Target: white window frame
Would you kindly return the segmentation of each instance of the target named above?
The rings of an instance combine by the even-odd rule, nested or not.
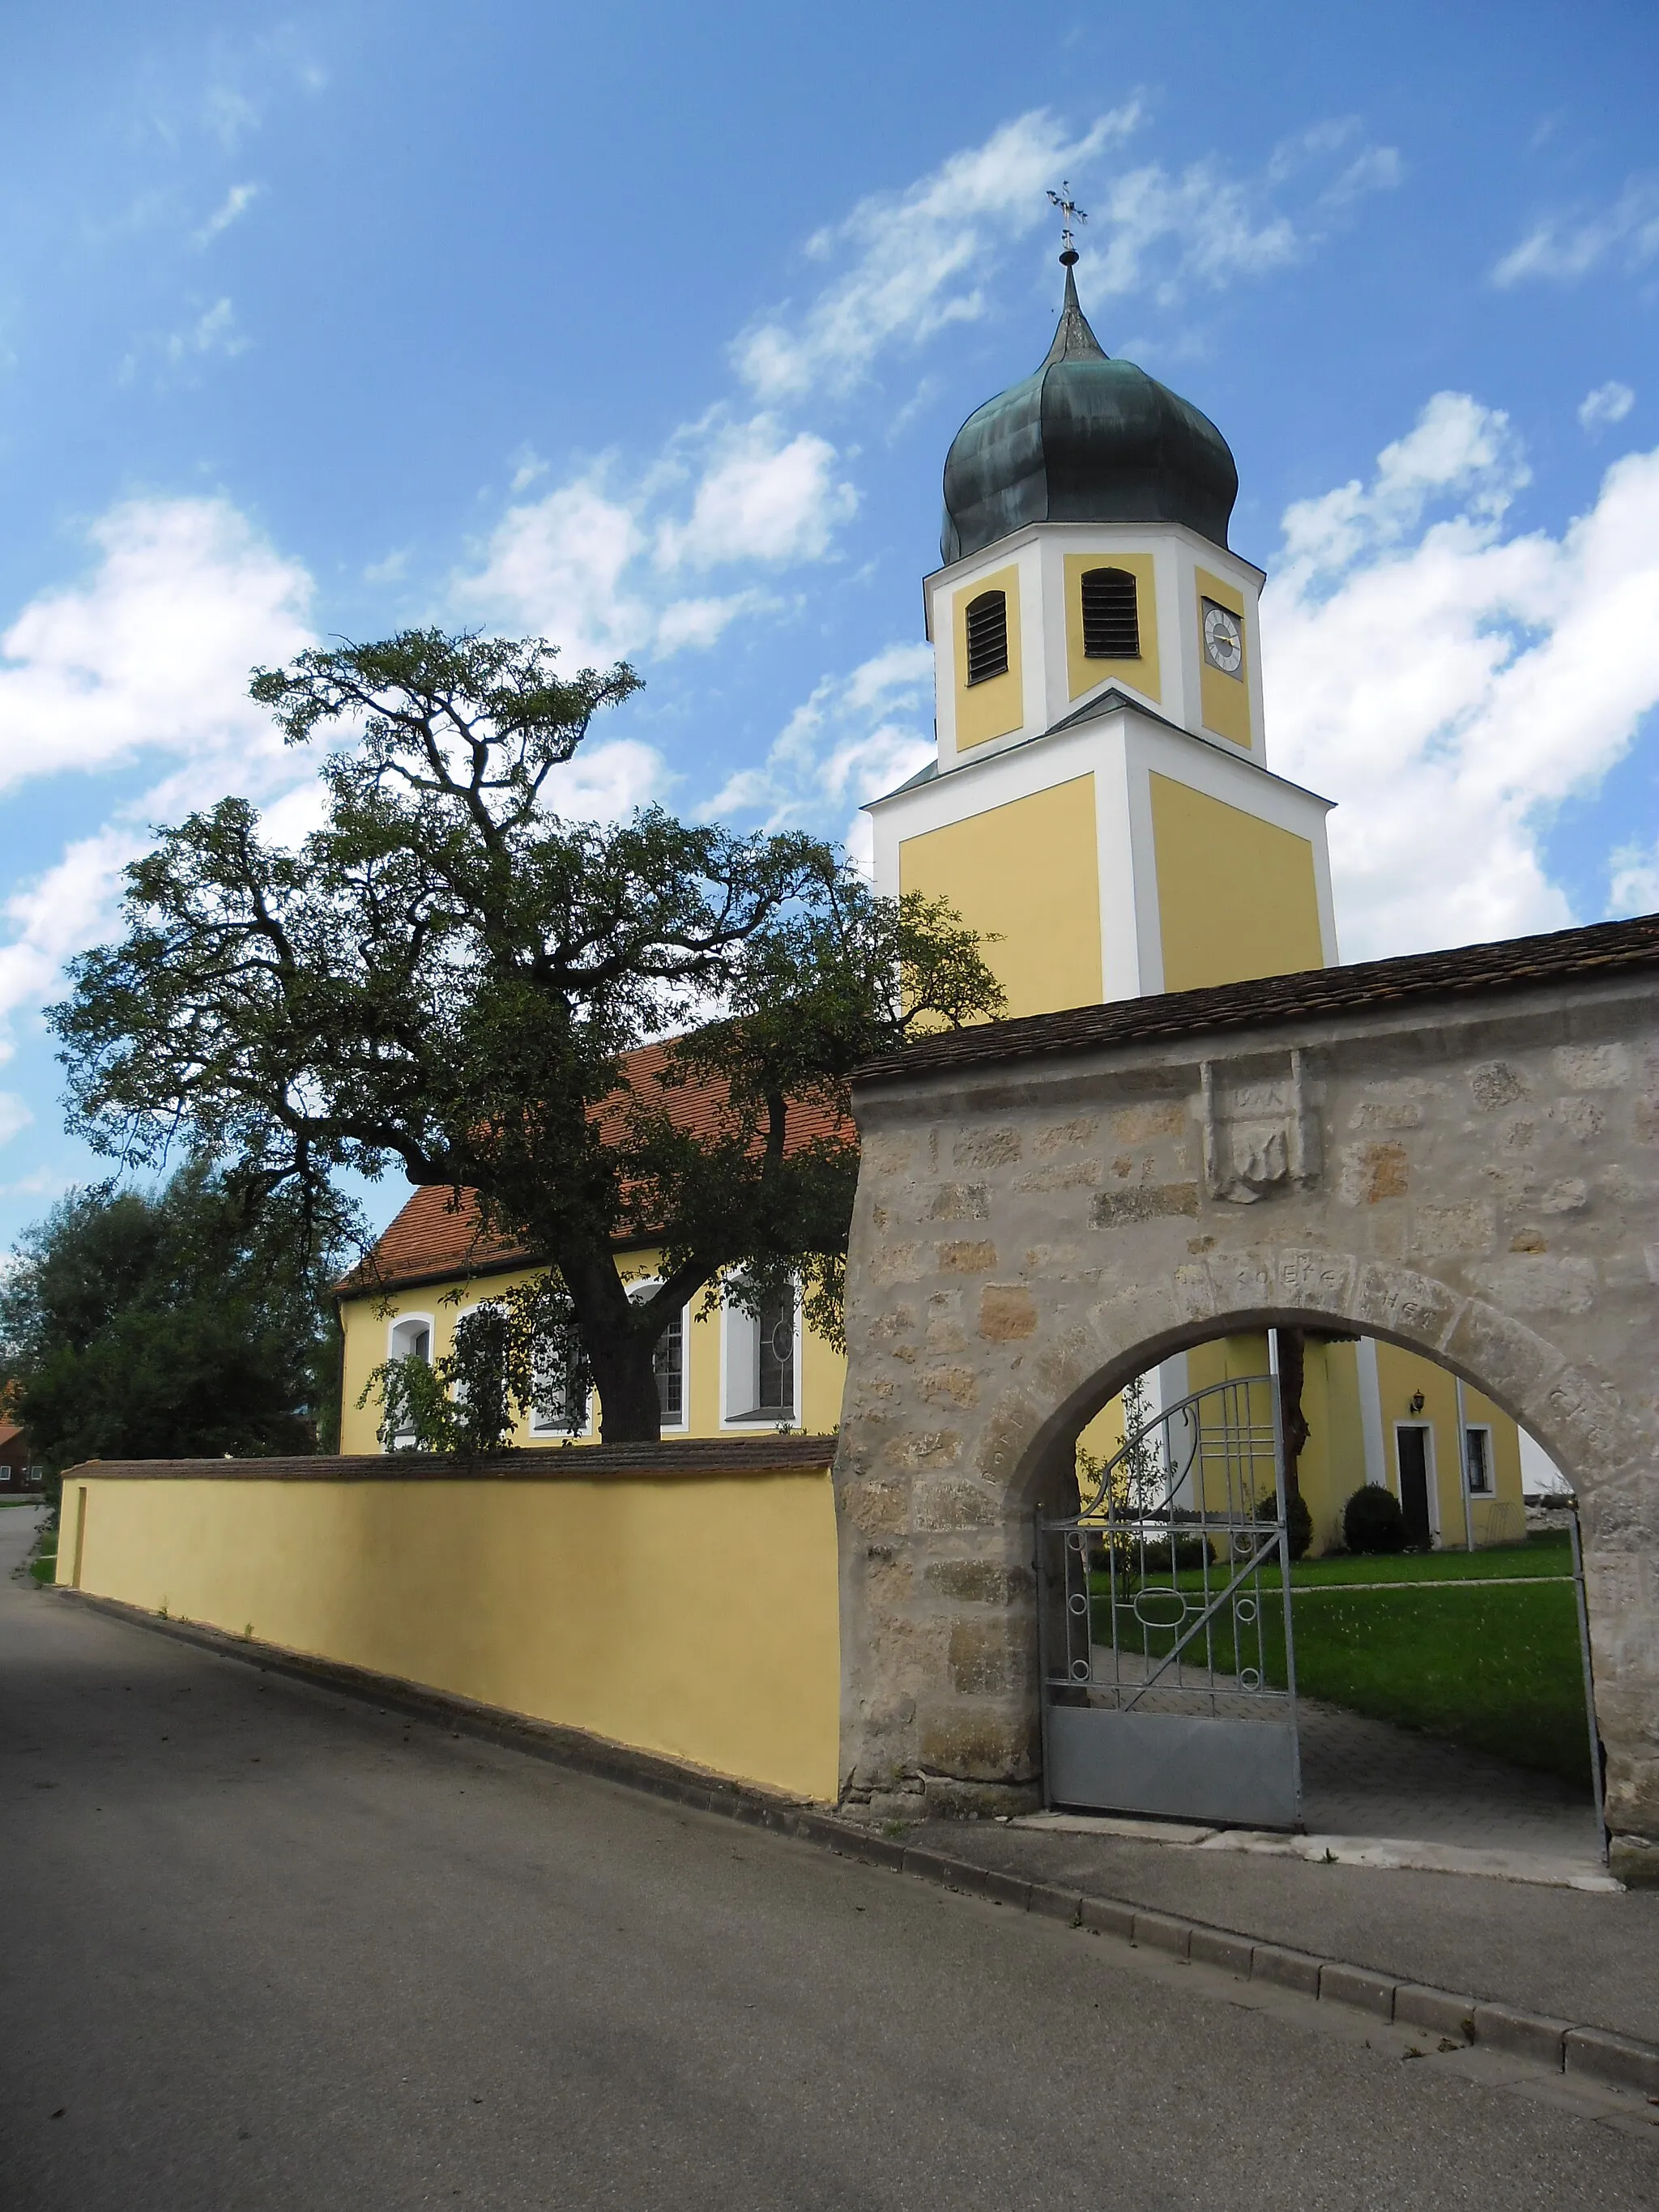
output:
[[[770,1413],[757,1415],[751,1410],[758,1391],[758,1325],[757,1317],[722,1296],[720,1310],[720,1429],[738,1434],[773,1432],[784,1426],[799,1431],[803,1426],[805,1335],[801,1289],[797,1285],[794,1299],[793,1372],[793,1403],[787,1422]],[[744,1364],[742,1389],[738,1388],[737,1371],[740,1352]],[[738,1406],[732,1401],[739,1396],[744,1401]]]
[[[1395,1419],[1393,1424],[1394,1449],[1389,1471],[1394,1493],[1404,1510],[1399,1438],[1401,1430],[1419,1430],[1425,1434],[1425,1456],[1428,1510],[1432,1546],[1438,1548],[1442,1540],[1435,1423],[1424,1416]]]
[[[1482,1421],[1465,1423],[1463,1429],[1463,1479],[1466,1495],[1472,1498],[1496,1501],[1497,1492],[1493,1425]],[[1468,1440],[1478,1433],[1485,1438],[1484,1454],[1486,1480],[1484,1488],[1475,1488],[1471,1480],[1471,1467]]]
[[[405,1357],[413,1347],[399,1348],[398,1334],[416,1326],[425,1327],[428,1337],[428,1364],[429,1367],[435,1359],[436,1333],[434,1315],[422,1312],[404,1312],[394,1316],[388,1323],[386,1356],[388,1360]],[[414,1431],[399,1431],[390,1443],[381,1443],[381,1452],[386,1453],[400,1447],[406,1435],[413,1442]]]
[[[586,1391],[580,1421],[574,1426],[542,1421],[532,1398],[527,1414],[528,1434],[533,1441],[562,1443],[591,1436],[594,1427],[594,1394],[591,1388]]]
[[[680,1419],[678,1422],[661,1421],[661,1432],[665,1435],[683,1435],[690,1432],[691,1407],[691,1371],[690,1335],[690,1312],[689,1301],[680,1309],[679,1320],[681,1357],[682,1407]],[[628,1283],[627,1289],[630,1302],[636,1302],[660,1288],[663,1278],[653,1276]],[[665,1328],[663,1333],[665,1337],[670,1332]]]

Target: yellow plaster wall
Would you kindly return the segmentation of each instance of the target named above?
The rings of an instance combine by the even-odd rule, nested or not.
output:
[[[952,599],[952,617],[957,749],[963,751],[1019,729],[1024,722],[1018,567],[1011,565],[960,589]],[[969,687],[967,679],[966,608],[981,592],[1001,590],[1006,596],[1008,668],[1006,673]]]
[[[1438,1541],[1443,1547],[1460,1548],[1467,1543],[1455,1378],[1432,1362],[1398,1346],[1379,1343],[1376,1349],[1386,1467],[1389,1488],[1401,1494],[1395,1424],[1408,1421],[1431,1425],[1435,1497],[1439,1517]],[[1519,1540],[1524,1533],[1518,1432],[1513,1421],[1480,1392],[1466,1385],[1463,1410],[1468,1424],[1492,1427],[1495,1489],[1490,1498],[1471,1498],[1475,1544]],[[1419,1413],[1411,1411],[1411,1398],[1420,1391],[1425,1403]]]
[[[1155,772],[1149,776],[1164,989],[1173,991],[1224,984],[1321,966],[1324,962],[1312,843],[1308,840]]]
[[[1127,684],[1156,702],[1162,699],[1157,617],[1154,556],[1148,553],[1112,553],[1065,556],[1064,582],[1069,697],[1073,699],[1109,680]],[[1085,655],[1082,619],[1081,579],[1085,572],[1101,568],[1116,568],[1133,574],[1136,580],[1139,655],[1136,659],[1091,659]]]
[[[357,1405],[371,1372],[386,1356],[390,1326],[407,1314],[428,1314],[433,1318],[434,1356],[448,1350],[456,1322],[465,1309],[528,1279],[531,1270],[477,1278],[466,1286],[461,1304],[446,1302],[455,1285],[441,1283],[392,1293],[385,1307],[374,1297],[343,1300],[344,1382],[340,1449],[347,1455],[379,1452],[377,1401]],[[722,1428],[722,1329],[718,1309],[704,1316],[702,1295],[693,1299],[687,1337],[685,1378],[687,1425],[665,1431],[669,1436],[751,1435],[761,1431],[755,1424]],[[803,1329],[798,1389],[802,1432],[827,1435],[838,1426],[845,1379],[845,1356],[809,1328]],[[647,1252],[625,1255],[622,1267],[629,1280],[653,1279],[659,1262],[656,1254]],[[526,1416],[511,1441],[526,1449],[562,1449],[564,1439],[532,1434]],[[599,1425],[596,1419],[576,1443],[598,1441]]]
[[[836,1794],[839,1676],[836,1534],[828,1468],[777,1475],[437,1481],[66,1479],[60,1577],[96,1595],[457,1694],[804,1796],[831,1801]]]
[[[900,889],[947,899],[970,928],[1002,940],[984,945],[984,956],[1005,988],[1011,1017],[1053,1012],[1100,1001],[1103,988],[1095,788],[1091,774],[902,842],[899,850]]]
[[[1252,744],[1250,697],[1251,648],[1243,596],[1233,586],[1200,568],[1196,572],[1201,719],[1206,728],[1248,750]],[[1206,599],[1234,613],[1239,619],[1243,658],[1237,675],[1229,675],[1212,667],[1205,653],[1202,636],[1203,600]]]

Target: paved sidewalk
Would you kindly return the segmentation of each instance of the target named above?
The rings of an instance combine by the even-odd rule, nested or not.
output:
[[[974,1864],[1145,1906],[1419,1982],[1659,2042],[1659,1891],[1579,1892],[1479,1877],[1250,1856],[1097,1833],[1069,1833],[984,1821],[932,1820],[908,1828],[902,1840]]]

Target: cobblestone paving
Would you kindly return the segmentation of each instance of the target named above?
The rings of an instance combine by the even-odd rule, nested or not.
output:
[[[1368,1835],[1565,1856],[1599,1856],[1601,1838],[1590,1794],[1587,1743],[1585,1782],[1576,1790],[1556,1777],[1516,1767],[1504,1761],[1312,1699],[1298,1700],[1305,1826],[1313,1832]]]

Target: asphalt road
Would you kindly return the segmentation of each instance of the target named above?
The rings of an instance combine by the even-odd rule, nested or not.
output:
[[[650,1799],[224,1659],[28,1589],[0,1571],[0,2203],[5,2212],[241,2212],[241,2208],[574,2207],[771,2208],[1246,2208],[1652,2207],[1659,2199],[1659,2130],[1469,2078],[1449,2059],[1406,2060],[1395,2032],[1333,2031],[1333,2006],[1257,2008],[1220,1978]],[[21,1550],[22,1516],[0,1515],[0,1570]]]

